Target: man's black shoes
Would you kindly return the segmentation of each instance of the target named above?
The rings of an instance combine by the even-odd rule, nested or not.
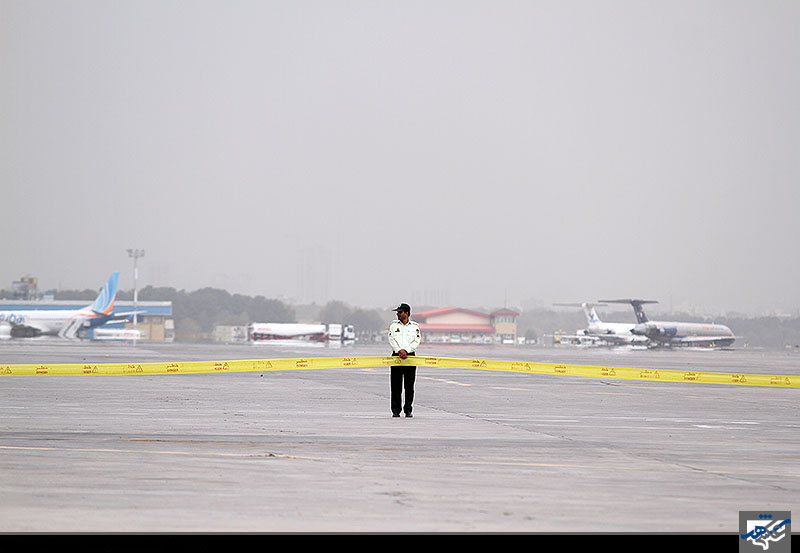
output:
[[[413,416],[411,412],[410,412],[408,412],[404,415],[408,418],[414,417]]]
[[[395,413],[391,416],[393,416],[393,418],[399,418],[400,416],[400,414],[399,413]]]

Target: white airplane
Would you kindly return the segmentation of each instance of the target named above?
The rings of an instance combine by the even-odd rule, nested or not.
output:
[[[596,337],[610,345],[648,345],[650,340],[645,336],[633,334],[634,324],[603,322],[599,317],[595,309],[596,306],[604,306],[604,303],[596,304],[585,302],[581,303],[556,303],[555,306],[582,307],[586,315],[588,328],[578,331],[578,335]]]
[[[644,311],[642,305],[648,303],[657,303],[657,301],[632,299],[619,299],[617,300],[599,300],[608,303],[628,303],[632,305],[637,319],[637,324],[633,326],[631,331],[634,335],[646,337],[656,344],[666,346],[685,346],[712,347],[730,346],[737,338],[728,326],[716,324],[677,322],[650,321]]]
[[[8,333],[12,338],[23,337],[34,337],[44,335],[55,335],[65,338],[75,338],[79,329],[86,327],[95,327],[100,326],[111,320],[119,320],[129,318],[133,313],[113,314],[113,308],[117,290],[119,273],[115,272],[111,276],[93,303],[83,308],[75,310],[30,310],[0,311],[0,329]]]

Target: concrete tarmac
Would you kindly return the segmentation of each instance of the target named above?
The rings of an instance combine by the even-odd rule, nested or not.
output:
[[[392,418],[389,408],[389,380],[387,368],[148,376],[0,377],[0,532],[720,532],[737,534],[739,510],[788,510],[800,514],[800,420],[797,389],[647,382],[423,367],[418,368],[414,418]],[[793,351],[618,351],[514,347],[423,347],[420,352],[430,356],[521,360],[652,368],[687,368],[747,373],[800,374],[800,354]],[[385,345],[338,349],[168,344],[78,344],[43,340],[0,343],[0,364],[275,358],[387,354]]]

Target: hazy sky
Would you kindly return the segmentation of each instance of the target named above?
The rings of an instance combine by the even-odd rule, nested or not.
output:
[[[0,0],[0,232],[0,289],[23,275],[38,276],[41,288],[99,288],[112,271],[121,271],[121,288],[133,288],[131,248],[144,249],[138,283],[192,290],[210,285],[248,294],[322,301],[335,298],[366,307],[391,307],[400,301],[479,307],[637,297],[718,312],[800,308],[800,257],[796,216],[800,203],[800,1],[612,1],[404,1]]]

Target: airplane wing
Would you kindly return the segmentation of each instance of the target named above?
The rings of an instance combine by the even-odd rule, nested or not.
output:
[[[555,334],[549,335],[549,334],[545,337],[552,337],[554,344],[567,345],[580,345],[584,346],[591,345],[601,345],[601,343],[606,341],[606,335],[582,334],[574,334],[570,335],[564,334]]]
[[[131,321],[134,315],[143,315],[147,313],[144,311],[132,311],[128,312],[115,313],[107,317],[104,321],[105,322],[126,320],[127,321]]]
[[[608,342],[616,344],[636,344],[643,345],[649,343],[650,341],[646,336],[627,336],[616,334],[592,334],[602,340]]]

